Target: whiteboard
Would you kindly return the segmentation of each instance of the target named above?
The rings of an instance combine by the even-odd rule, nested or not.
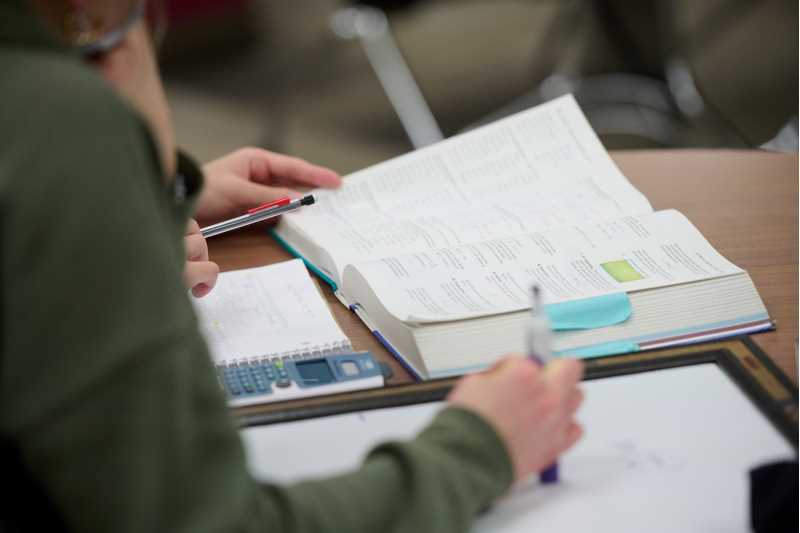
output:
[[[795,451],[729,378],[713,363],[589,381],[582,384],[587,397],[579,414],[586,436],[560,460],[561,482],[552,486],[540,485],[535,478],[518,485],[475,522],[474,532],[578,531],[649,532],[699,531],[718,532],[749,531],[749,469],[766,462],[795,457]],[[282,482],[329,475],[356,468],[369,450],[383,440],[412,438],[445,404],[437,402],[244,429],[242,433],[251,473],[258,479]]]

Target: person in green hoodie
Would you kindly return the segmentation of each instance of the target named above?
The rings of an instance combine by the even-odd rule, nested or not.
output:
[[[541,470],[581,437],[574,415],[581,401],[581,363],[567,358],[541,369],[525,358],[508,356],[486,372],[462,378],[448,398],[449,405],[412,441],[384,443],[370,452],[358,470],[329,479],[311,480],[288,486],[256,482],[247,471],[243,449],[215,377],[186,289],[200,297],[213,288],[216,272],[189,216],[209,223],[298,185],[337,186],[340,178],[332,171],[258,149],[245,149],[200,168],[175,149],[169,116],[139,0],[8,0],[0,4],[0,298],[0,470],[6,490],[0,508],[2,531],[104,531],[447,532],[466,531],[474,517],[516,481]]]

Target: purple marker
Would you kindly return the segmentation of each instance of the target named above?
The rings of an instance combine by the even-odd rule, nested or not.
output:
[[[544,365],[548,363],[553,359],[553,355],[551,347],[552,332],[548,318],[541,303],[541,294],[539,288],[535,283],[532,288],[532,299],[531,314],[528,327],[528,353],[529,357],[540,365]],[[556,462],[540,473],[540,481],[543,483],[554,483],[558,481],[558,466]]]

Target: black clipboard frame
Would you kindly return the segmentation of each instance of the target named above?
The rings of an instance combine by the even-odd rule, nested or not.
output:
[[[584,381],[692,365],[713,363],[717,364],[796,450],[798,446],[798,388],[749,337],[743,336],[721,341],[674,348],[667,348],[613,356],[586,359]],[[444,399],[458,378],[448,378],[361,391],[259,405],[235,409],[234,414],[240,426],[245,427],[287,422],[346,413],[436,401]]]

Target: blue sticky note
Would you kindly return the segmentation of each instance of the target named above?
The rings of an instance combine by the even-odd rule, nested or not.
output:
[[[624,322],[631,316],[632,312],[630,301],[626,293],[620,292],[601,296],[565,302],[545,305],[545,311],[550,321],[552,329],[556,331],[588,329],[605,327]]]
[[[630,341],[614,341],[568,350],[558,352],[557,355],[562,356],[567,356],[581,358],[586,358],[597,357],[620,354],[636,352],[640,349],[637,343]]]

